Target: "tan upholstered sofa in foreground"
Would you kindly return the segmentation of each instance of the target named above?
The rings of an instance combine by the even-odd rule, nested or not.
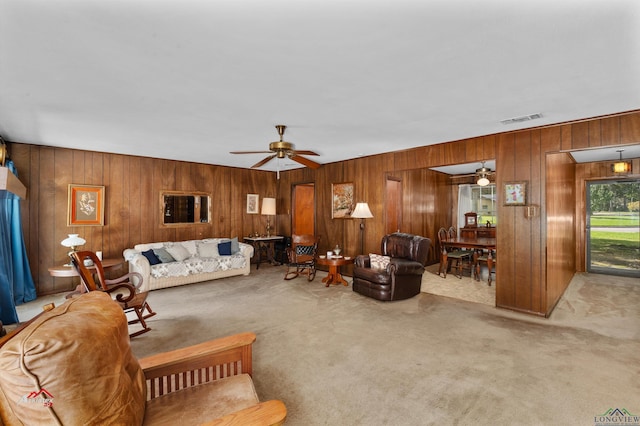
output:
[[[69,300],[62,305],[42,314],[26,325],[0,340],[0,423],[7,425],[39,425],[52,424],[75,425],[103,425],[107,424],[138,425],[147,424],[180,425],[213,424],[262,425],[283,424],[287,410],[281,400],[259,402],[252,381],[252,344],[255,339],[254,333],[244,333],[137,360],[131,352],[126,318],[120,306],[104,292],[90,292]]]

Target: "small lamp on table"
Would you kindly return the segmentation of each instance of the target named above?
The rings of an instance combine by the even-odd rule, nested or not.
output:
[[[71,256],[72,253],[77,251],[77,247],[84,245],[87,241],[79,236],[79,234],[68,234],[68,237],[66,239],[62,240],[61,245],[62,245],[71,249],[68,253],[68,256]],[[66,266],[71,266],[71,261],[65,265]]]

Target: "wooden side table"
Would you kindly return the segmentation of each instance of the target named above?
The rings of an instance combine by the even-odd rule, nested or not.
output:
[[[337,257],[337,259],[334,255],[331,259],[320,257],[317,258],[317,263],[324,266],[329,266],[329,272],[327,277],[323,278],[321,282],[326,283],[326,288],[333,284],[338,285],[342,283],[344,286],[348,286],[348,282],[344,279],[340,273],[340,266],[347,265],[353,262],[353,259],[350,257]]]
[[[54,277],[74,277],[79,276],[74,267],[66,265],[61,265],[48,268],[50,275]],[[103,267],[105,270],[113,267],[121,265],[125,260],[121,258],[111,258],[109,259],[103,259],[102,262]],[[67,299],[72,297],[75,295],[80,294],[85,292],[84,286],[81,282],[76,288],[75,290],[65,296]],[[95,265],[87,267],[91,270],[96,270]]]
[[[70,265],[62,265],[48,268],[50,275],[54,277],[72,277],[79,276],[74,267]],[[107,269],[121,264],[125,261],[120,258],[113,258],[111,259],[106,259],[102,260],[103,269]],[[95,266],[88,266],[89,269],[94,270]]]
[[[275,260],[274,255],[275,250],[274,247],[275,243],[283,240],[285,238],[282,236],[271,236],[269,237],[244,237],[243,240],[246,243],[252,244],[254,248],[254,254],[257,258],[257,264],[256,269],[259,269],[260,263],[262,263],[265,259],[262,258],[262,250],[264,249],[266,253],[266,262],[267,261],[273,265],[279,265],[280,263]]]

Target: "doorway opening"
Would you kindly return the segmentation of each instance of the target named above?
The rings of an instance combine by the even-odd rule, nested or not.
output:
[[[634,277],[640,277],[640,179],[629,179],[627,180],[610,180],[588,181],[586,185],[586,245],[587,249],[586,258],[587,272]]]

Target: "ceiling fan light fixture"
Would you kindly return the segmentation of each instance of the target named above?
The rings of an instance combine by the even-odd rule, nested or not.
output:
[[[477,169],[476,170],[476,175],[477,179],[476,184],[480,186],[485,186],[489,185],[490,181],[488,178],[489,174],[491,173],[491,169],[488,168],[484,166],[484,160],[482,163],[482,167]]]
[[[476,184],[480,186],[485,186],[489,185],[490,181],[489,180],[486,176],[482,175],[477,181]]]

